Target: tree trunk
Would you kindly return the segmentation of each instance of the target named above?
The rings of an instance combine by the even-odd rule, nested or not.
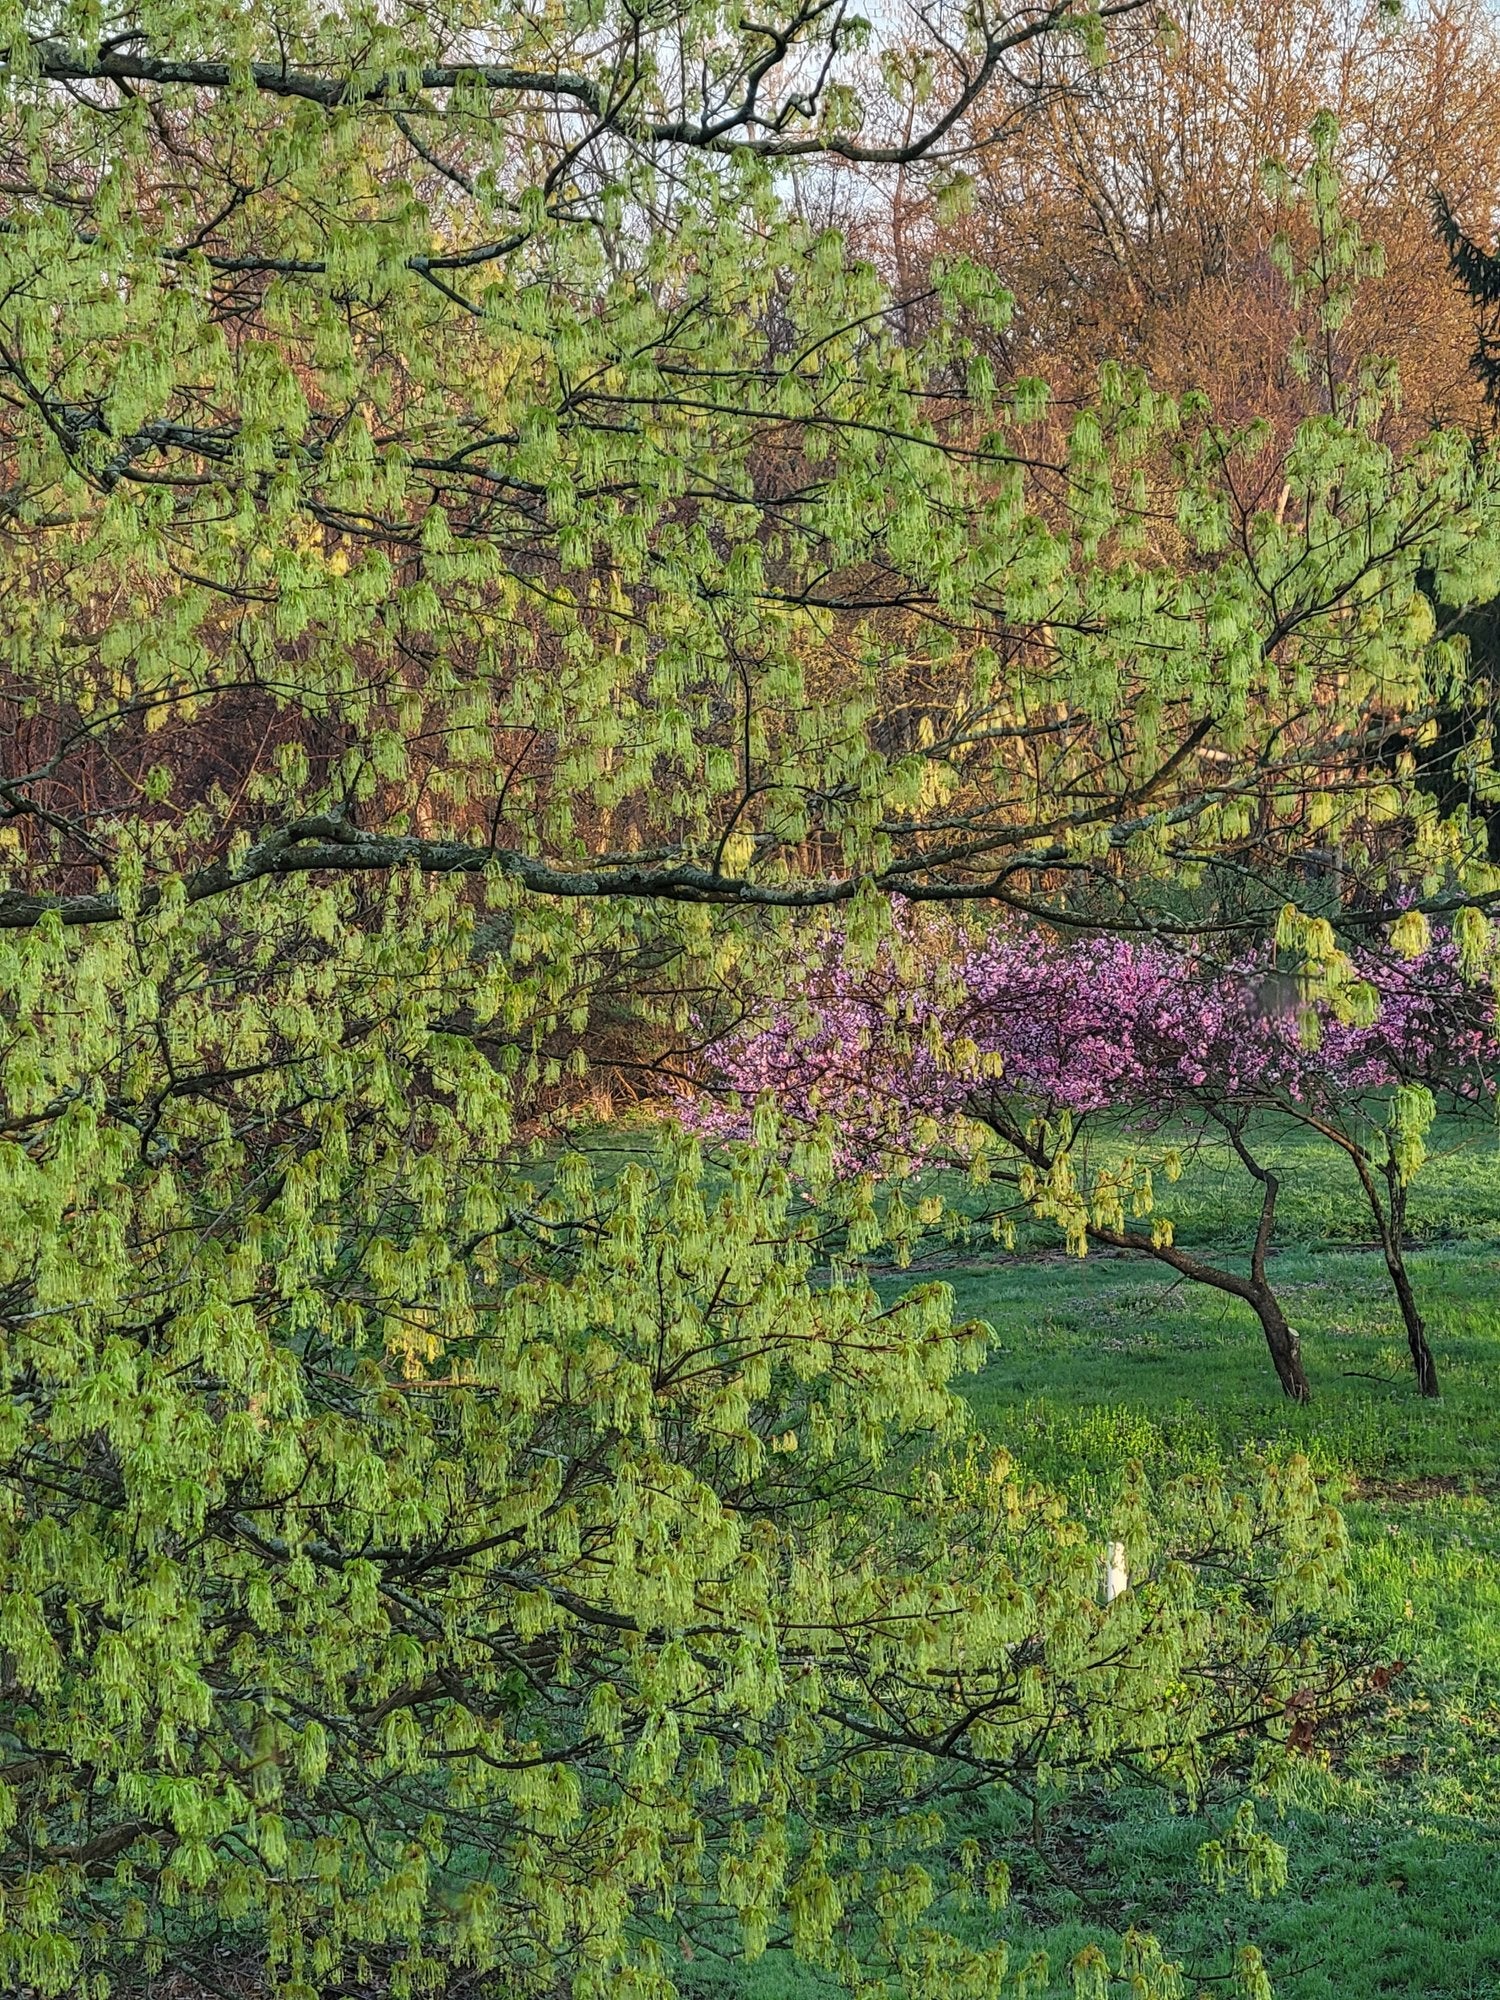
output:
[[[1404,1261],[1403,1243],[1406,1208],[1406,1190],[1391,1171],[1388,1218],[1381,1226],[1382,1245],[1387,1267],[1399,1305],[1420,1394],[1427,1398],[1439,1398],[1440,1391],[1434,1357],[1426,1337],[1425,1325]]]
[[[1244,1165],[1262,1188],[1262,1208],[1251,1253],[1249,1277],[1211,1265],[1174,1245],[1091,1223],[1084,1225],[1089,1241],[1155,1259],[1189,1279],[1243,1300],[1257,1314],[1283,1393],[1303,1405],[1311,1401],[1311,1390],[1303,1362],[1299,1336],[1288,1323],[1266,1273],[1279,1191],[1279,1180],[1252,1155],[1244,1139],[1243,1119],[1219,1118]],[[989,1109],[984,1122],[1042,1171],[1052,1164],[1043,1151],[1022,1128]]]
[[[1401,1310],[1420,1395],[1436,1399],[1441,1394],[1433,1355],[1426,1338],[1424,1321],[1418,1306],[1399,1249],[1393,1259],[1388,1253],[1386,1261]]]
[[[1393,1160],[1388,1160],[1383,1168],[1387,1195],[1383,1202],[1373,1168],[1361,1149],[1340,1140],[1351,1159],[1369,1202],[1387,1268],[1402,1316],[1420,1395],[1436,1399],[1440,1392],[1435,1360],[1426,1337],[1425,1326],[1404,1261],[1404,1241],[1408,1191]]]
[[[1288,1323],[1265,1270],[1272,1242],[1280,1186],[1278,1177],[1252,1154],[1246,1136],[1244,1116],[1221,1115],[1218,1119],[1242,1163],[1262,1189],[1262,1207],[1251,1255],[1251,1288],[1245,1296],[1258,1316],[1284,1393],[1304,1405],[1312,1398],[1302,1359],[1299,1335]]]
[[[1303,1362],[1299,1336],[1287,1321],[1274,1292],[1267,1286],[1254,1286],[1245,1295],[1260,1322],[1272,1360],[1284,1393],[1296,1401],[1305,1404],[1311,1401],[1311,1391]]]
[[[1299,1336],[1287,1321],[1272,1287],[1263,1279],[1247,1278],[1204,1262],[1174,1246],[1155,1244],[1150,1239],[1091,1225],[1086,1230],[1090,1239],[1108,1247],[1131,1251],[1162,1262],[1194,1282],[1202,1283],[1238,1298],[1250,1305],[1260,1322],[1284,1394],[1301,1403],[1311,1402],[1311,1390],[1302,1359]]]

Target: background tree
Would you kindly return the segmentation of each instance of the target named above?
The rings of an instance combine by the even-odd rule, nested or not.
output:
[[[1203,1112],[1202,1085],[1245,1050],[1241,1010],[1194,990],[1191,971],[1176,954],[1124,941],[1088,939],[1067,943],[1024,932],[977,942],[940,928],[883,951],[873,968],[844,965],[838,939],[777,1019],[712,1051],[712,1080],[733,1097],[688,1112],[711,1129],[741,1129],[745,1105],[767,1091],[806,1126],[827,1118],[839,1136],[841,1162],[861,1179],[877,1165],[956,1165],[985,1187],[998,1181],[1017,1190],[1019,1209],[1060,1228],[1070,1248],[1126,1250],[1158,1259],[1187,1278],[1239,1298],[1255,1312],[1285,1393],[1303,1402],[1311,1393],[1299,1345],[1267,1272],[1280,1184],[1252,1155],[1231,1099],[1217,1098],[1210,1113],[1263,1188],[1261,1211],[1242,1273],[1177,1244],[1168,1217],[1153,1213],[1151,1167],[1134,1156],[1097,1164],[1089,1144],[1096,1119],[1114,1128],[1123,1114],[1142,1139],[1166,1125],[1169,1153],[1184,1141],[1178,1123]],[[892,1198],[883,1225],[902,1251],[917,1216],[898,1191]],[[1145,1228],[1131,1228],[1130,1213],[1150,1218]]]
[[[1024,931],[976,940],[947,925],[916,925],[869,964],[851,961],[836,935],[812,954],[797,991],[771,1021],[742,1032],[712,1053],[711,1080],[732,1095],[689,1110],[707,1130],[739,1130],[748,1104],[768,1091],[808,1128],[830,1120],[845,1170],[864,1178],[882,1161],[899,1175],[915,1166],[949,1165],[1016,1188],[1028,1212],[1061,1228],[1071,1247],[1131,1250],[1245,1302],[1257,1315],[1284,1392],[1304,1402],[1311,1393],[1300,1344],[1269,1275],[1281,1181],[1263,1157],[1266,1128],[1289,1123],[1316,1132],[1349,1160],[1368,1202],[1401,1314],[1421,1394],[1438,1394],[1438,1375],[1404,1257],[1408,1194],[1440,1090],[1451,1103],[1491,1107],[1500,1070],[1491,991],[1451,938],[1432,945],[1416,919],[1398,934],[1413,960],[1365,951],[1356,963],[1325,961],[1300,978],[1268,950],[1227,964],[1108,937],[1068,941]],[[1242,1270],[1226,1268],[1175,1242],[1169,1210],[1158,1204],[1152,1168],[1174,1174],[1194,1131],[1219,1134],[1258,1187],[1261,1202]],[[884,1225],[902,1249],[918,1216],[898,1191]],[[1097,1123],[1106,1142],[1102,1161],[1091,1156],[1090,1135]],[[1118,1157],[1122,1125],[1132,1149]],[[1294,964],[1299,941],[1282,940]]]
[[[1101,358],[1141,365],[1165,388],[1206,391],[1225,417],[1270,419],[1290,431],[1306,409],[1307,385],[1289,363],[1300,319],[1276,258],[1276,236],[1290,230],[1304,257],[1312,250],[1308,216],[1289,211],[1262,170],[1272,160],[1299,174],[1311,163],[1308,129],[1319,112],[1331,113],[1345,135],[1341,194],[1347,218],[1382,251],[1340,341],[1346,367],[1376,353],[1398,364],[1404,394],[1393,427],[1477,421],[1479,391],[1468,369],[1471,325],[1430,228],[1430,190],[1445,187],[1458,209],[1488,203],[1500,177],[1500,125],[1493,112],[1500,57],[1492,12],[1476,0],[1421,0],[1400,8],[1347,0],[1191,1],[1160,34],[1143,16],[1120,25],[1108,65],[1091,65],[1079,49],[1051,49],[1046,105],[992,143],[977,125],[962,163],[917,163],[869,187],[879,220],[865,224],[871,254],[894,259],[900,289],[916,292],[931,258],[959,250],[996,269],[1016,296],[1016,313],[1000,337],[1007,367],[1046,373],[1062,397],[1088,396]]]
[[[1426,1158],[1426,1141],[1440,1096],[1451,1107],[1492,1115],[1500,1068],[1492,980],[1483,931],[1434,941],[1424,922],[1417,918],[1394,933],[1397,952],[1364,952],[1357,965],[1367,989],[1366,1013],[1352,1020],[1283,1015],[1274,1042],[1299,1056],[1245,1067],[1227,1095],[1240,1110],[1259,1110],[1317,1133],[1339,1150],[1353,1167],[1368,1205],[1399,1309],[1419,1390],[1425,1397],[1439,1394],[1438,1372],[1405,1256],[1410,1185]]]

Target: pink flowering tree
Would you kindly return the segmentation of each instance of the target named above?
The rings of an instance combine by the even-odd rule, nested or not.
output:
[[[794,1120],[823,1129],[842,1166],[952,1164],[1010,1184],[1031,1213],[1055,1223],[1080,1253],[1091,1244],[1151,1256],[1185,1277],[1238,1297],[1256,1313],[1285,1393],[1303,1401],[1310,1393],[1298,1339],[1276,1296],[1267,1268],[1279,1185],[1244,1142],[1245,1118],[1226,1106],[1215,1114],[1262,1188],[1262,1203],[1243,1272],[1177,1245],[1169,1222],[1155,1213],[1150,1171],[1131,1159],[1089,1172],[1086,1139],[1099,1115],[1127,1112],[1142,1126],[1163,1125],[1203,1105],[1203,1092],[1239,1051],[1229,997],[1199,992],[1182,958],[1161,948],[1102,938],[1063,943],[1011,932],[959,953],[931,930],[898,938],[867,968],[852,967],[837,938],[806,970],[798,1003],[718,1050],[713,1094],[694,1108],[696,1121],[734,1131],[751,1101],[769,1092]],[[907,1212],[896,1198],[897,1233]]]
[[[1280,1183],[1251,1140],[1258,1114],[1273,1112],[1319,1133],[1350,1158],[1371,1206],[1423,1394],[1436,1394],[1438,1377],[1403,1256],[1407,1192],[1439,1091],[1470,1098],[1490,1092],[1496,1066],[1492,1006],[1469,982],[1454,944],[1406,937],[1412,960],[1369,953],[1340,961],[1339,1001],[1277,971],[1271,954],[1227,966],[1121,938],[1054,939],[1012,931],[956,950],[954,936],[911,927],[860,968],[834,937],[806,967],[796,1003],[718,1049],[711,1090],[692,1110],[696,1123],[734,1130],[751,1101],[768,1092],[846,1166],[956,1163],[1008,1182],[1032,1213],[1055,1221],[1078,1250],[1093,1244],[1146,1255],[1247,1303],[1258,1317],[1283,1390],[1300,1401],[1310,1394],[1301,1348],[1268,1274]],[[1188,1119],[1221,1131],[1261,1193],[1244,1269],[1229,1268],[1175,1243],[1170,1222],[1156,1212],[1150,1170],[1132,1159],[1087,1172],[1086,1133],[1102,1113],[1149,1133]]]

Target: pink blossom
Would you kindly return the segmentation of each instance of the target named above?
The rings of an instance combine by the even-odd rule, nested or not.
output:
[[[1034,1114],[1080,1118],[1111,1108],[1149,1126],[1204,1106],[1331,1108],[1406,1081],[1469,1097],[1491,1094],[1500,1056],[1492,998],[1462,978],[1452,940],[1441,938],[1411,962],[1368,948],[1354,953],[1355,970],[1374,990],[1373,1018],[1365,1026],[1341,1019],[1329,999],[1309,999],[1268,948],[1225,963],[1156,942],[1107,937],[1060,938],[1012,928],[974,946],[946,927],[906,920],[899,945],[884,947],[870,969],[855,969],[836,934],[802,964],[794,997],[761,1025],[721,1045],[688,1116],[703,1129],[727,1133],[744,1129],[750,1103],[768,1090],[801,1122],[830,1116],[844,1166],[872,1163],[877,1155],[936,1160],[950,1152],[954,1120],[1003,1099]]]

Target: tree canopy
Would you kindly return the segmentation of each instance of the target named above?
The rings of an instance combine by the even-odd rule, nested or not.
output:
[[[823,1271],[767,1133],[712,1171],[677,1141],[596,1173],[544,1116],[623,964],[668,1023],[766,984],[787,909],[845,903],[854,934],[876,933],[890,892],[1173,929],[1184,879],[1221,866],[1257,884],[1322,836],[1371,892],[1346,921],[1379,927],[1408,875],[1429,906],[1485,902],[1497,884],[1464,813],[1438,815],[1392,738],[1424,723],[1452,668],[1416,580],[1423,562],[1462,598],[1494,587],[1495,467],[1442,433],[1397,454],[1373,428],[1381,374],[1317,385],[1290,449],[1112,367],[1086,407],[1051,413],[1043,382],[998,380],[979,337],[1008,311],[995,274],[957,257],[935,271],[920,342],[875,274],[787,190],[796,159],[935,160],[1005,70],[1025,99],[1056,34],[1097,55],[1113,8],[975,9],[948,50],[958,89],[935,113],[844,12],[814,4],[761,27],[719,8],[294,9],[13,7],[0,40],[0,696],[7,724],[0,886],[0,1793],[5,1981],[92,2000],[169,1962],[206,1980],[221,1951],[258,1952],[283,2000],[358,1986],[666,1996],[681,1943],[788,1946],[868,1996],[1027,1991],[999,1941],[958,1943],[938,1899],[1004,1886],[996,1855],[925,1860],[945,1793],[988,1782],[1039,1793],[1092,1769],[1135,1767],[1195,1785],[1282,1734],[1297,1691],[1336,1682],[1304,1619],[1338,1592],[1343,1531],[1299,1462],[1229,1492],[1121,1497],[1131,1588],[1101,1603],[1098,1545],[969,1433],[952,1382],[979,1345],[939,1287],[883,1302],[850,1260]],[[1320,125],[1307,186],[1321,249],[1289,274],[1311,319],[1332,326],[1368,252],[1337,219],[1333,132]],[[1177,1975],[1136,1938],[1124,1970],[1165,2000]]]
[[[1422,804],[1381,756],[1399,718],[1428,710],[1445,671],[1415,579],[1421,560],[1467,597],[1493,587],[1493,475],[1456,437],[1432,436],[1400,459],[1364,423],[1379,383],[1327,384],[1289,451],[1116,369],[1066,423],[1042,427],[1044,385],[998,382],[975,337],[1008,310],[994,276],[959,257],[934,271],[935,325],[908,343],[872,270],[788,207],[753,144],[706,157],[681,109],[636,133],[663,64],[638,49],[639,103],[570,128],[536,101],[586,104],[532,37],[613,48],[628,19],[533,30],[517,15],[510,68],[460,69],[480,30],[419,15],[285,18],[253,9],[122,24],[92,52],[65,25],[15,34],[3,83],[10,212],[1,241],[7,689],[24,754],[5,780],[14,861],[0,921],[96,923],[179,892],[194,902],[269,876],[418,868],[486,876],[494,892],[774,907],[854,900],[864,886],[1028,904],[1106,898],[1235,845],[1277,861],[1329,826],[1352,848]],[[1318,324],[1336,325],[1365,251],[1339,215],[1329,127],[1306,182],[1324,248],[1293,280]],[[660,33],[716,32],[696,15],[667,16]],[[1071,9],[1018,15],[1030,38]],[[1478,897],[1491,883],[1459,840]],[[843,34],[819,12],[797,32]]]

